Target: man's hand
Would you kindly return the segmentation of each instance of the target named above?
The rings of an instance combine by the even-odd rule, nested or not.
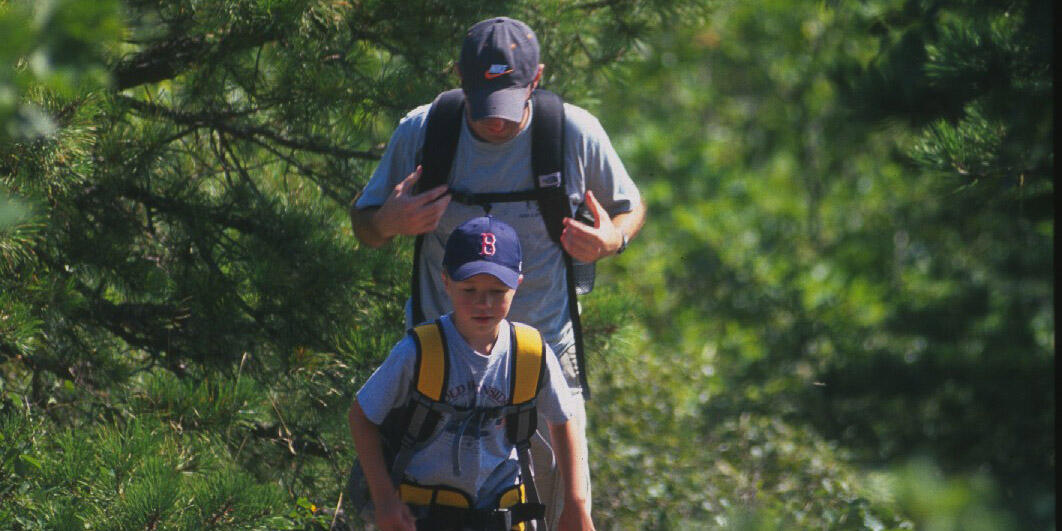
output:
[[[564,227],[561,237],[561,242],[564,249],[576,260],[587,263],[591,263],[615,253],[621,247],[623,237],[621,232],[613,223],[610,217],[597,200],[592,191],[587,190],[585,198],[594,219],[594,225],[590,226],[568,217],[563,220]]]
[[[391,193],[373,216],[373,225],[379,235],[387,240],[396,235],[416,235],[429,232],[435,229],[451,199],[446,193],[448,189],[445,184],[419,194],[413,192],[423,170],[419,165],[416,170],[395,186]]]
[[[391,499],[386,501],[375,507],[375,522],[377,527],[383,531],[416,531],[416,522],[408,506],[404,503],[396,495]]]

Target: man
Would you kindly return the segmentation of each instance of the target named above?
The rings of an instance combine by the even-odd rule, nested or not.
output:
[[[545,68],[539,61],[539,46],[533,31],[520,21],[500,16],[475,24],[466,35],[457,68],[465,98],[465,115],[447,184],[418,193],[415,188],[423,170],[418,165],[423,149],[429,104],[414,109],[400,122],[376,171],[350,211],[356,238],[374,248],[399,235],[423,235],[417,264],[419,308],[427,320],[451,311],[440,277],[445,237],[464,221],[489,213],[517,229],[524,252],[525,281],[512,303],[512,319],[539,328],[557,356],[576,401],[576,426],[585,433],[585,407],[582,400],[586,374],[577,356],[570,307],[578,303],[569,299],[564,252],[579,262],[590,263],[622,251],[644,224],[645,210],[638,191],[596,118],[577,106],[564,104],[563,181],[571,206],[584,203],[594,220],[593,225],[565,217],[559,246],[550,238],[537,201],[501,202],[489,205],[467,204],[452,199],[456,195],[521,192],[536,188],[536,178],[531,169],[531,128],[536,113],[531,99]],[[542,501],[547,505],[547,520],[552,524],[558,519],[563,501],[548,446],[535,449],[535,473]],[[407,305],[407,325],[412,326],[414,313],[411,304]],[[582,464],[589,491],[588,465]]]

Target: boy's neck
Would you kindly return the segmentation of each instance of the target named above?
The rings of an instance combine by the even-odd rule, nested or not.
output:
[[[489,332],[483,332],[466,330],[455,320],[451,318],[451,322],[465,341],[472,347],[474,351],[487,356],[491,355],[493,348],[500,334],[502,326],[506,321],[504,320],[495,327],[493,331]]]

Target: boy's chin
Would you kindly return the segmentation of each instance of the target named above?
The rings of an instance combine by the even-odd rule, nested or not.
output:
[[[483,331],[492,331],[500,325],[501,320],[494,318],[471,318],[469,322],[476,330]]]
[[[482,333],[488,331],[492,331],[500,325],[501,319],[493,317],[469,317],[463,320],[465,325],[474,331]]]

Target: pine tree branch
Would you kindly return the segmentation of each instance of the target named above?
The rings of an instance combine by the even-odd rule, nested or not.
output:
[[[175,36],[157,42],[148,48],[119,62],[113,70],[116,91],[120,91],[141,85],[171,79],[194,65],[204,63],[203,59],[213,53],[231,53],[261,46],[269,42],[278,40],[286,34],[281,28],[274,26],[242,28],[238,31],[229,31],[221,40],[215,40],[207,35]]]
[[[87,321],[92,321],[119,337],[128,344],[155,354],[161,354],[173,350],[173,338],[166,331],[166,326],[182,321],[188,317],[188,310],[171,304],[124,303],[115,304],[91,292],[85,287],[79,291],[90,301],[91,309],[84,317]],[[163,334],[157,334],[161,330]]]
[[[275,424],[266,424],[256,423],[252,433],[255,437],[273,442],[287,447],[294,456],[302,453],[327,459],[332,457],[332,453],[319,441],[320,437],[311,432],[295,434],[290,432],[286,427]]]
[[[176,38],[160,42],[141,52],[118,63],[113,72],[116,90],[120,91],[144,84],[156,82],[172,78],[204,55],[207,48],[201,35],[194,37]]]
[[[239,217],[232,215],[232,211],[223,207],[209,207],[181,201],[173,198],[154,194],[135,186],[126,186],[117,192],[122,197],[134,200],[156,210],[170,214],[182,219],[206,219],[221,226],[235,229],[245,234],[261,234],[265,229],[256,223],[252,217]]]
[[[349,203],[349,198],[342,195],[336,190],[324,182],[324,176],[298,161],[295,157],[283,154],[275,147],[268,143],[260,141],[258,138],[249,140],[271,153],[278,158],[294,167],[320,188],[324,194],[341,205]]]
[[[121,100],[142,113],[167,118],[179,124],[197,127],[206,127],[225,132],[234,137],[251,141],[265,139],[284,146],[303,151],[343,158],[352,158],[370,160],[379,160],[380,154],[374,151],[358,151],[345,149],[314,139],[296,139],[288,138],[265,127],[253,125],[241,125],[229,122],[225,118],[233,116],[233,113],[215,112],[205,112],[191,113],[178,111],[159,105],[124,96],[118,96]]]
[[[610,8],[620,3],[618,0],[600,0],[602,1],[587,2],[571,5],[566,7],[565,10],[578,10],[590,12],[605,8]]]

